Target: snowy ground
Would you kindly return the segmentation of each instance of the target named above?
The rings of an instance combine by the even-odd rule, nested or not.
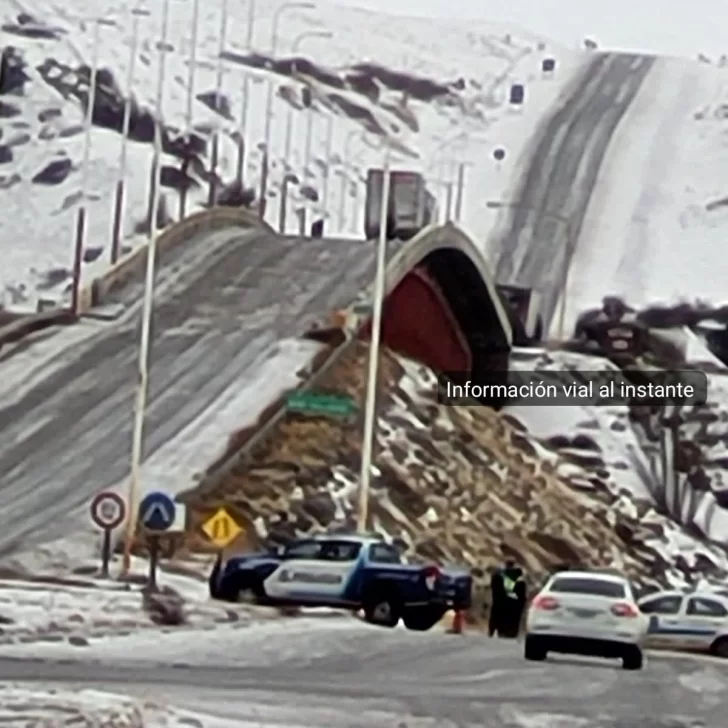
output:
[[[321,3],[314,10],[288,10],[282,14],[277,56],[291,55],[294,43],[304,34],[330,32],[332,38],[305,37],[296,51],[335,71],[356,62],[369,60],[448,84],[462,78],[464,86],[457,106],[411,102],[410,109],[417,118],[418,131],[401,132],[401,142],[417,156],[403,161],[404,166],[425,169],[432,182],[454,180],[456,161],[474,163],[467,172],[462,221],[476,239],[485,239],[492,218],[486,214],[484,188],[496,197],[502,195],[516,161],[541,113],[550,105],[583,56],[505,26],[409,20]],[[19,173],[21,181],[0,192],[6,214],[0,222],[3,262],[0,283],[6,290],[6,305],[34,306],[35,288],[51,269],[68,269],[71,258],[75,205],[71,202],[80,191],[81,175],[77,171],[56,188],[31,185],[29,179],[53,157],[66,155],[79,166],[83,156],[83,134],[63,138],[60,133],[81,121],[81,111],[70,102],[61,105],[54,91],[34,73],[25,99],[6,97],[23,111],[5,135],[4,143],[16,136],[13,162],[0,167],[5,179]],[[314,112],[312,164],[304,177],[302,167],[306,125],[303,112],[293,111],[293,158],[283,160],[286,116],[290,103],[274,95],[271,133],[272,165],[268,220],[277,221],[277,192],[285,162],[323,194],[322,172],[330,169],[327,201],[332,231],[361,236],[362,176],[368,166],[381,163],[381,154],[359,124],[342,116],[328,115],[333,120],[330,162],[325,164],[328,124],[320,107]],[[93,55],[93,25],[76,19],[93,15],[115,18],[120,28],[101,28],[100,66],[111,68],[124,87],[131,35],[130,2],[76,0],[71,11],[36,0],[24,0],[22,9],[68,31],[63,41],[31,40],[0,31],[0,41],[21,47],[31,68],[50,57],[71,66]],[[119,168],[120,137],[112,132],[95,128],[92,135],[88,245],[106,248],[98,261],[86,267],[85,276],[96,274],[108,259],[113,188]],[[169,38],[175,49],[168,57],[163,110],[165,122],[185,129],[191,3],[173,4]],[[153,107],[156,90],[157,61],[153,47],[161,32],[161,4],[157,4],[150,17],[142,20],[134,89],[139,101]],[[197,93],[215,89],[221,2],[204,4],[194,88]],[[246,171],[248,182],[258,181],[261,154],[257,146],[263,139],[268,73],[250,71],[247,139],[251,150]],[[232,121],[224,122],[221,167],[225,180],[234,176],[236,149],[229,136],[239,126],[244,66],[226,64],[222,86],[232,103]],[[148,146],[130,143],[129,209],[126,231],[143,216],[151,152]],[[232,3],[225,47],[240,54],[244,49],[246,7]],[[266,9],[256,18],[253,45],[256,51],[269,52],[272,14]],[[526,83],[527,103],[521,112],[508,111],[507,99],[509,83]],[[399,100],[386,90],[370,110],[385,125],[395,119],[381,105]],[[203,103],[194,103],[193,124],[210,127],[216,116]],[[557,57],[557,72],[553,78],[541,78],[540,65],[544,56]],[[39,111],[61,106],[64,115],[49,125],[37,121]],[[498,146],[507,150],[500,170],[491,155]],[[293,88],[297,85],[279,76],[276,81]],[[345,92],[346,96],[362,102],[363,96]],[[176,202],[170,198],[170,211],[176,214]],[[295,205],[289,206],[291,229]],[[370,55],[376,37],[376,60]],[[4,20],[13,19],[7,7]]]
[[[102,579],[93,575],[100,563],[76,557],[75,561],[56,552],[54,564],[42,560],[36,551],[31,564],[30,557],[17,559],[14,566],[26,566],[15,574],[8,564],[3,565],[3,577],[0,581],[0,645],[42,641],[64,642],[83,646],[89,638],[149,629],[158,635],[159,627],[153,623],[142,607],[142,587],[146,582],[148,567],[146,560],[135,559],[129,579],[125,582],[116,581],[120,564],[112,564],[111,579]],[[274,610],[259,610],[254,615],[250,609],[210,601],[202,567],[193,564],[163,567],[158,577],[160,588],[174,590],[184,601],[185,625],[169,629],[203,628],[233,621],[246,625],[253,616],[257,619],[278,616]],[[30,572],[31,580],[24,575]]]
[[[19,726],[51,726],[55,728],[78,726],[122,726],[126,728],[180,728],[194,726],[209,728],[260,728],[263,724],[237,720],[229,720],[166,706],[151,699],[141,700],[109,692],[87,689],[73,691],[50,688],[46,689],[8,684],[0,688],[0,723]]]
[[[655,66],[612,141],[591,202],[576,255],[568,275],[566,325],[571,327],[580,312],[599,303],[604,294],[622,295],[634,308],[653,303],[702,300],[717,304],[726,300],[724,281],[728,272],[724,251],[728,222],[728,188],[723,171],[728,159],[728,70],[695,62],[661,59]]]
[[[190,629],[158,633],[93,637],[84,646],[77,646],[67,642],[38,642],[31,646],[20,644],[4,646],[2,654],[6,657],[22,657],[31,654],[36,658],[102,661],[125,667],[160,665],[235,667],[252,667],[263,664],[295,666],[338,651],[345,653],[355,641],[363,658],[367,655],[366,643],[371,637],[371,630],[377,629],[348,616],[326,616],[322,615],[285,619],[274,619],[265,622],[222,625],[213,630]],[[312,639],[318,632],[320,640]],[[229,649],[234,644],[241,649]]]

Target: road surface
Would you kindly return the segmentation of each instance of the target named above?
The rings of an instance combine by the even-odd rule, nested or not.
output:
[[[252,367],[261,368],[282,340],[302,334],[316,321],[326,320],[331,311],[351,302],[373,279],[375,248],[357,241],[315,240],[279,237],[266,232],[229,230],[206,234],[205,239],[190,245],[191,258],[166,267],[156,294],[148,407],[145,431],[147,456],[169,441],[235,382],[243,384]],[[128,474],[134,393],[137,379],[139,292],[124,290],[119,301],[127,310],[118,320],[105,324],[89,323],[57,333],[42,345],[58,347],[54,358],[37,367],[35,346],[3,363],[4,382],[0,381],[0,556],[19,547],[64,536],[71,516],[101,489],[120,483]]]
[[[230,632],[216,667],[209,653],[207,666],[194,662],[206,646],[198,642],[188,655],[192,664],[154,664],[154,658],[140,648],[132,658],[106,657],[90,648],[69,648],[79,661],[45,659],[36,661],[0,660],[0,679],[58,686],[89,687],[141,695],[223,717],[261,721],[255,725],[295,726],[299,728],[457,727],[518,728],[725,728],[724,694],[728,685],[728,673],[723,665],[684,659],[650,658],[641,673],[623,671],[617,662],[558,657],[543,663],[526,663],[521,656],[521,644],[492,640],[475,632],[460,638],[437,633],[415,634],[400,630],[388,631],[357,624],[327,631],[301,619],[300,628],[283,628],[278,636],[270,630],[262,644],[254,626]],[[308,638],[311,652],[304,648]]]
[[[509,222],[496,250],[496,278],[501,283],[510,283],[538,289],[542,293],[544,329],[558,335],[558,304],[566,273],[577,242],[592,191],[609,143],[620,121],[635,97],[654,62],[649,56],[600,54],[590,64],[584,76],[584,82],[547,124],[531,156],[531,161],[524,174],[520,188],[511,202],[519,206],[511,210]]]

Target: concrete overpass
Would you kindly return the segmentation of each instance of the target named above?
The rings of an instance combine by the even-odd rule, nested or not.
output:
[[[213,402],[260,371],[281,342],[330,325],[332,312],[345,310],[374,280],[375,244],[362,241],[281,237],[251,219],[230,222],[231,209],[199,213],[194,225],[184,221],[188,235],[170,228],[161,252],[160,284],[156,294],[145,453],[148,458],[206,412]],[[21,544],[64,536],[70,521],[97,491],[123,482],[128,473],[134,389],[137,379],[139,296],[130,294],[142,284],[144,252],[106,273],[85,295],[86,306],[116,303],[117,317],[102,323],[86,321],[55,331],[49,339],[5,356],[0,413],[0,553]],[[491,355],[508,351],[513,334],[485,259],[471,240],[454,226],[429,228],[412,241],[392,243],[388,253],[385,341],[434,365],[472,369],[488,365]],[[200,462],[200,473],[211,464]]]

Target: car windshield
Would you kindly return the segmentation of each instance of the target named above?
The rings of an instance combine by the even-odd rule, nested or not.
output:
[[[606,597],[611,598],[625,598],[626,592],[624,584],[620,582],[611,580],[572,576],[556,577],[548,589],[552,592],[582,594]]]

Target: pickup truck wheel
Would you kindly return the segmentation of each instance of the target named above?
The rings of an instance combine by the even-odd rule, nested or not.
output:
[[[391,628],[397,626],[401,615],[401,610],[398,600],[393,595],[383,594],[371,598],[364,606],[364,615],[367,622],[380,626]]]
[[[240,603],[249,604],[258,604],[265,600],[265,593],[262,586],[259,584],[247,584],[238,590],[236,602]]]
[[[430,629],[442,619],[445,613],[445,609],[438,607],[418,607],[405,610],[403,614],[403,621],[407,629],[415,631],[426,631]]]
[[[728,658],[728,637],[721,637],[714,641],[710,648],[710,653],[715,656],[723,658]]]

